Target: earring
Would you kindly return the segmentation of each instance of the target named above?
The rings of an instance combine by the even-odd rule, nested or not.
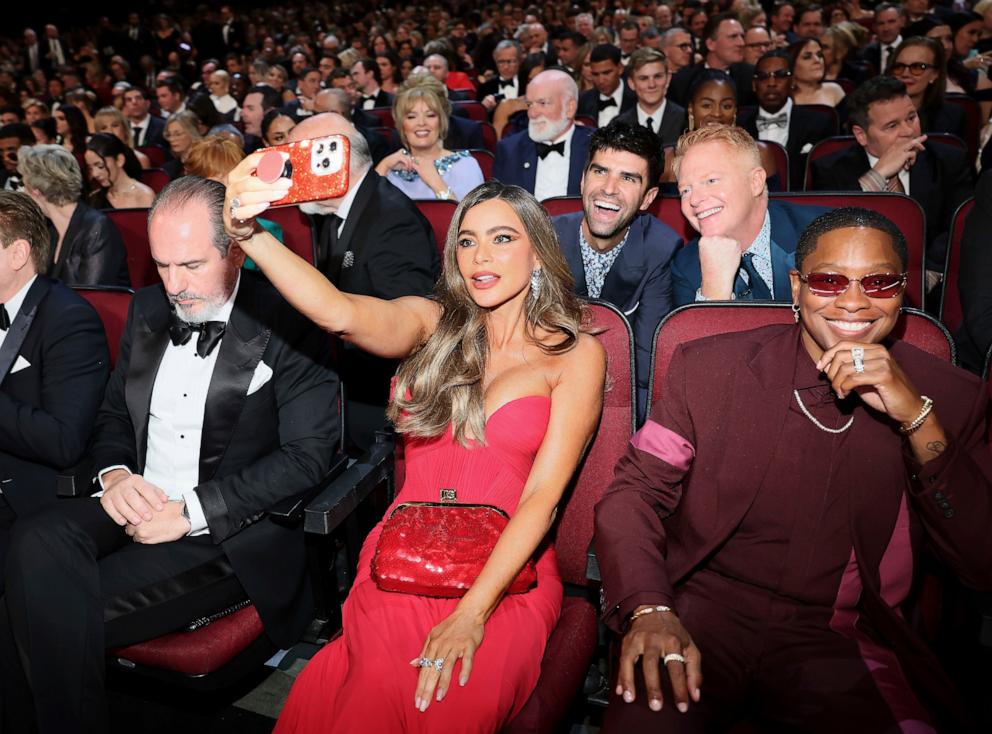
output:
[[[539,296],[542,284],[543,276],[542,268],[538,268],[533,270],[530,277],[530,295],[535,298]]]
[[[800,317],[800,307],[797,303],[793,303],[791,307],[794,317],[795,322],[798,324]]]

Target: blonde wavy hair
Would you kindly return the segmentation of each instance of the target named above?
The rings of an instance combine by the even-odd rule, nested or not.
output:
[[[452,106],[449,100],[446,87],[430,73],[424,72],[410,75],[397,92],[394,101],[392,111],[395,126],[403,146],[409,150],[409,143],[404,132],[403,119],[413,108],[418,101],[423,101],[427,108],[438,115],[439,127],[439,141],[443,142],[447,136],[449,128],[449,120],[452,110]]]
[[[519,218],[541,265],[541,286],[525,299],[526,336],[546,354],[565,354],[576,344],[586,318],[586,308],[574,293],[574,281],[547,213],[534,197],[522,188],[493,181],[480,185],[463,199],[456,210],[447,234],[443,258],[443,274],[435,289],[434,297],[441,307],[441,315],[436,331],[400,366],[388,414],[399,432],[415,438],[439,437],[451,424],[454,438],[463,446],[468,446],[470,438],[484,444],[485,420],[483,381],[489,350],[487,311],[475,303],[457,265],[457,240],[465,215],[476,205],[495,199],[506,202]],[[539,339],[538,331],[553,334],[553,339]]]

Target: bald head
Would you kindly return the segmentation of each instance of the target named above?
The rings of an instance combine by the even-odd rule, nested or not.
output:
[[[371,165],[371,157],[367,141],[358,131],[352,123],[343,116],[334,112],[327,112],[309,117],[297,125],[289,132],[288,139],[292,142],[338,134],[348,137],[350,144],[350,186],[354,184],[368,169]]]
[[[339,88],[329,88],[319,91],[314,99],[314,104],[315,110],[319,113],[326,113],[331,112],[339,114],[349,120],[351,119],[351,98],[346,90]]]
[[[442,83],[446,82],[449,70],[447,59],[443,56],[439,54],[431,54],[424,59],[423,67]]]
[[[550,93],[561,97],[565,101],[570,100],[577,101],[578,95],[578,87],[572,76],[566,72],[556,69],[550,69],[537,74],[528,85],[528,91],[532,85],[536,89],[540,89],[542,93]]]

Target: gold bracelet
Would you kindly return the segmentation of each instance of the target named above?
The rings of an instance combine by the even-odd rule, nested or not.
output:
[[[656,605],[658,606],[647,607],[633,613],[630,618],[631,623],[640,617],[653,613],[668,612],[673,612],[670,607],[662,605]]]
[[[933,408],[933,400],[925,395],[920,395],[923,401],[923,405],[918,415],[912,422],[907,425],[900,426],[899,430],[904,435],[910,435],[919,429],[926,420]]]

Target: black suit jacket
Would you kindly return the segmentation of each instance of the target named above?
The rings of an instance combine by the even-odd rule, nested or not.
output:
[[[480,85],[477,91],[477,100],[480,101],[489,95],[495,95],[500,94],[501,90],[498,75]],[[518,97],[523,97],[525,93],[527,84],[527,80],[518,74],[517,79],[517,83]]]
[[[322,271],[341,291],[387,299],[413,295],[425,296],[431,293],[440,274],[440,260],[431,225],[406,195],[371,169],[359,186],[335,248],[332,248],[331,220],[325,217],[320,225],[319,256]],[[345,344],[340,365],[341,379],[348,385],[348,399],[375,405],[385,405],[388,400],[389,381],[395,371],[396,362],[370,356],[354,347]]]
[[[958,206],[972,194],[973,186],[971,170],[965,151],[928,140],[910,171],[910,196],[920,204],[926,214],[926,269],[943,271],[951,219]],[[861,191],[858,180],[870,167],[867,155],[861,146],[855,145],[813,162],[812,169],[814,189],[831,191]]]
[[[589,117],[598,123],[599,107],[599,100],[600,94],[595,88],[581,93],[578,100],[576,115]],[[635,106],[637,102],[636,96],[626,85],[621,79],[620,83],[623,89],[619,113],[626,112]]]
[[[126,250],[120,232],[106,215],[80,201],[71,218],[63,239],[58,259],[51,263],[48,274],[70,285],[110,285],[130,287]],[[58,241],[58,236],[54,228],[50,226],[50,231],[53,255]]]
[[[666,100],[665,107],[657,134],[663,146],[674,145],[680,136],[687,128],[687,112],[685,108],[670,100]],[[638,113],[636,105],[619,115],[616,119],[621,119],[632,124],[638,124]]]
[[[19,517],[44,509],[56,501],[56,476],[60,471],[74,466],[82,459],[109,374],[109,353],[102,323],[91,306],[65,285],[39,274],[31,286],[0,348],[0,487],[5,498]]]
[[[340,439],[337,411],[338,379],[329,367],[330,343],[326,335],[292,309],[260,276],[242,270],[238,294],[219,351],[206,399],[199,460],[199,484],[195,490],[203,508],[212,540],[221,545],[237,577],[256,606],[270,638],[282,647],[294,644],[312,614],[312,598],[306,575],[303,532],[277,524],[263,515],[267,508],[318,483],[326,471]],[[159,365],[169,343],[169,305],[161,284],[138,291],[132,302],[116,363],[96,423],[92,452],[95,471],[118,464],[144,473],[150,403]],[[272,370],[271,378],[248,396],[249,385],[260,361]]]
[[[684,107],[688,107],[690,90],[696,78],[706,67],[701,63],[683,68],[673,76],[667,94],[668,99],[672,100]],[[728,72],[736,86],[738,107],[756,104],[753,89],[753,81],[754,67],[746,63],[737,63],[730,66]]]
[[[785,148],[789,157],[790,190],[802,192],[805,176],[806,161],[809,148],[822,140],[838,134],[837,127],[826,117],[810,110],[805,105],[794,105],[789,120],[788,136]],[[749,107],[740,111],[737,118],[737,125],[747,131],[757,140],[758,132],[756,123],[758,111],[758,107]]]
[[[387,92],[380,88],[374,98],[375,102],[374,107],[392,107],[394,99],[394,95]],[[358,106],[362,106],[363,101],[360,96]]]
[[[163,148],[167,151],[171,150],[166,143],[164,136],[166,121],[154,115],[150,115],[147,127],[143,132],[143,140],[139,141],[135,140],[135,147],[155,145]]]
[[[986,172],[980,177],[975,194],[975,204],[966,221],[961,247],[958,283],[963,314],[963,321],[956,335],[961,365],[979,373],[992,342],[992,277],[992,250],[989,246],[989,234],[992,230],[992,172]]]
[[[528,132],[524,131],[505,137],[498,142],[492,178],[503,183],[520,186],[531,193],[535,191],[538,155],[535,142],[530,138]],[[571,143],[567,189],[566,195],[573,196],[579,195],[582,176],[586,161],[593,132],[591,128],[575,124]]]
[[[454,114],[449,117],[449,130],[445,142],[445,147],[450,150],[460,150],[487,149],[484,140],[481,123]]]

